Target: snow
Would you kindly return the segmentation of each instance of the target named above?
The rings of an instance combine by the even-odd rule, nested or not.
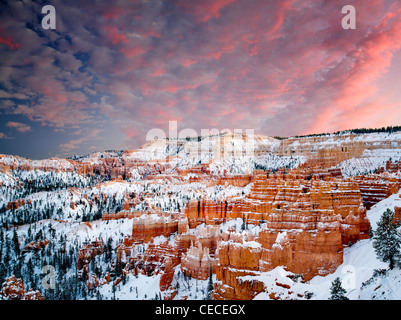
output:
[[[185,298],[192,300],[202,300],[206,299],[207,295],[207,289],[209,280],[200,280],[183,276],[180,269],[181,265],[175,266],[175,272],[172,284],[172,286],[178,287],[179,289],[176,295],[173,300],[181,300]],[[215,275],[212,276],[213,283],[216,283],[217,280]]]
[[[147,300],[154,299],[160,293],[160,289],[159,285],[161,274],[150,276],[139,274],[136,276],[129,273],[126,277],[126,283],[121,282],[116,286],[115,297],[116,300]],[[108,300],[113,299],[113,281],[100,287],[99,291],[103,298],[103,299]]]
[[[81,243],[88,241],[92,241],[100,239],[106,240],[108,237],[112,237],[114,242],[123,241],[124,237],[132,234],[133,223],[133,219],[105,220],[107,221],[98,220],[90,222],[68,222],[50,219],[45,219],[38,222],[31,224],[31,228],[40,230],[41,229],[51,227],[56,230],[56,237],[62,235],[66,237],[67,241],[71,242],[75,240]],[[18,233],[22,236],[27,232],[29,225],[25,225],[18,227]]]
[[[0,172],[0,186],[3,185],[9,187],[15,187],[18,185],[17,181],[13,176],[11,173],[6,171],[7,172]]]
[[[220,228],[221,232],[227,232],[229,228],[230,229],[233,228],[238,231],[241,230],[241,227],[243,223],[243,221],[241,218],[237,218],[225,222],[221,224],[220,223]]]
[[[392,160],[401,160],[401,149],[374,149],[372,150],[366,149],[361,156],[362,157],[348,159],[339,163],[336,167],[341,169],[342,173],[345,177],[351,177],[353,176],[367,174],[375,172],[379,167],[385,167],[387,161]]]
[[[287,232],[285,231],[283,232],[279,232],[276,239],[275,243],[273,244],[273,248],[282,248],[281,244],[286,241],[287,236]]]
[[[400,196],[401,192],[396,193],[398,194],[394,194],[383,200],[379,202],[375,205],[371,207],[371,209],[367,211],[367,216],[371,224],[372,229],[375,230],[376,228],[377,223],[380,219],[382,213],[388,209],[391,209],[393,212],[395,206],[401,207],[401,200]]]
[[[162,235],[160,236],[156,236],[158,237],[153,238],[153,242],[155,245],[159,245],[161,244],[169,241],[169,239]]]
[[[242,245],[253,249],[257,249],[261,248],[261,244],[255,241],[245,241]]]

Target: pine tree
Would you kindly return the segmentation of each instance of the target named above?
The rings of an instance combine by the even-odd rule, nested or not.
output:
[[[330,289],[331,296],[330,296],[329,300],[350,300],[344,295],[346,294],[346,290],[343,288],[339,277],[337,277],[332,283],[332,285]]]
[[[397,230],[399,224],[394,222],[394,212],[388,208],[382,215],[381,219],[377,224],[376,232],[374,232],[373,243],[374,248],[378,258],[383,262],[389,262],[389,269],[393,269],[395,265],[401,258],[400,252],[401,242],[401,238]]]
[[[370,239],[372,239],[374,235],[374,233],[372,228],[370,225],[368,234]]]
[[[7,270],[5,266],[1,261],[0,263],[0,286],[2,285],[6,278],[7,274]]]
[[[213,279],[212,270],[210,267],[209,282],[208,280],[207,293],[206,300],[212,300],[212,292],[214,288],[213,283]]]
[[[31,226],[30,224],[27,232],[27,243],[30,243],[32,240],[32,233]]]
[[[20,250],[18,237],[15,227],[13,230],[13,244],[15,253],[19,256],[20,254]]]

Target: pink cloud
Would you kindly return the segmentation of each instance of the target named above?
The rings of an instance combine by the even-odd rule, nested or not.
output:
[[[184,0],[179,2],[178,0],[177,5],[183,7],[187,13],[193,14],[196,18],[198,22],[206,22],[213,18],[218,18],[222,9],[235,1],[236,0],[206,0],[202,1],[190,2]]]
[[[19,132],[24,133],[32,130],[30,126],[23,123],[11,121],[10,121],[5,125],[7,126],[14,129]]]
[[[337,91],[332,103],[327,106],[325,111],[317,118],[316,125],[311,129],[314,131],[320,131],[324,128],[329,129],[341,128],[360,127],[362,123],[369,123],[370,126],[380,126],[384,125],[381,115],[382,110],[393,110],[398,108],[398,104],[390,104],[377,96],[379,90],[378,86],[378,82],[383,75],[387,73],[396,52],[401,49],[401,8],[386,14],[365,38],[359,41],[356,49],[348,57],[353,61],[352,68],[340,78],[334,79],[338,84],[336,85]],[[372,99],[376,101],[371,102]]]
[[[107,40],[111,42],[114,46],[115,45],[119,43],[127,43],[130,41],[129,40],[125,34],[116,27],[114,26],[105,26],[104,29],[105,33],[106,31],[106,36]]]

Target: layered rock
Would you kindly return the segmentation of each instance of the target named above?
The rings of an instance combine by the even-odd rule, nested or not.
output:
[[[245,286],[240,280],[240,276],[255,275],[259,274],[259,262],[262,252],[260,243],[253,241],[247,241],[246,237],[242,234],[241,235],[230,232],[222,237],[226,240],[221,242],[218,250],[219,262],[216,268],[216,276],[218,281],[215,285],[213,295],[213,299],[222,299],[235,300],[233,299],[248,300],[254,298],[255,295],[263,290],[263,284],[256,282],[249,283]]]
[[[235,299],[246,299],[251,298],[259,292],[263,286],[257,283],[247,283],[247,289],[238,281],[238,277],[269,271],[278,266],[284,266],[290,272],[302,274],[306,281],[317,275],[325,275],[333,271],[342,263],[343,251],[343,246],[361,239],[368,238],[369,222],[366,217],[366,210],[363,205],[358,183],[331,178],[320,180],[315,177],[310,180],[287,180],[272,178],[267,179],[265,175],[260,174],[255,182],[248,197],[238,205],[247,222],[251,224],[261,224],[262,230],[253,238],[231,234],[229,239],[220,243],[218,252],[219,262],[216,273],[218,279],[220,283],[216,285],[216,298]]]
[[[400,171],[401,171],[401,161],[396,162],[388,161],[387,160],[385,168],[387,172],[394,173]]]
[[[178,232],[178,223],[179,219],[177,219],[171,214],[144,214],[137,218],[134,218],[133,224],[132,237],[138,241],[147,242],[156,237],[161,235],[167,237],[173,233]]]
[[[160,282],[160,290],[162,291],[171,290],[171,286],[174,276],[174,266],[173,261],[171,258],[167,258],[164,262],[164,266],[165,266],[163,274],[161,275]]]
[[[191,200],[187,205],[184,212],[188,219],[189,227],[194,228],[202,223],[209,224],[213,225],[220,224],[228,219],[234,218],[235,217],[231,214],[232,210],[232,205],[229,201],[218,202],[211,200],[200,199],[202,200]]]
[[[401,207],[394,207],[394,221],[398,223],[401,223]]]
[[[334,166],[343,161],[348,159],[362,157],[365,150],[401,148],[401,136],[400,132],[395,132],[390,135],[386,133],[356,134],[352,133],[346,133],[339,135],[329,135],[298,137],[292,137],[287,139],[281,140],[277,153],[284,156],[304,156],[308,158],[306,165],[310,167],[317,166],[330,167]]]
[[[353,177],[352,180],[358,183],[361,193],[364,205],[369,210],[372,206],[388,197],[393,194],[397,193],[401,186],[401,176],[390,175],[385,172],[378,174],[374,174],[366,176],[361,176]]]
[[[99,278],[96,274],[92,273],[90,274],[88,279],[87,282],[87,287],[89,290],[93,290],[94,289],[110,282],[110,274],[107,272],[103,278]]]

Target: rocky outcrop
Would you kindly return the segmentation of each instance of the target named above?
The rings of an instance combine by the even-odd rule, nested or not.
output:
[[[387,172],[394,173],[400,171],[401,171],[401,161],[396,162],[388,161],[386,163],[385,169]]]
[[[25,201],[27,204],[31,204],[32,202],[29,198],[26,202],[25,199],[19,199],[14,201],[8,202],[6,209],[9,210],[15,210],[25,205]]]
[[[398,223],[401,223],[401,207],[394,207],[394,221]]]
[[[213,137],[213,144],[206,146],[198,144],[202,139],[156,141],[134,151],[94,153],[87,156],[68,159],[50,159],[37,161],[16,157],[0,155],[1,186],[6,188],[10,185],[16,190],[22,182],[12,175],[11,170],[57,172],[72,172],[82,175],[95,175],[96,179],[85,179],[93,188],[71,188],[67,191],[72,201],[64,201],[66,208],[78,218],[82,208],[98,209],[96,219],[102,214],[102,220],[130,219],[133,232],[115,247],[116,256],[111,259],[111,272],[117,284],[128,272],[160,276],[160,288],[165,298],[173,298],[177,291],[173,286],[175,270],[193,278],[206,280],[211,272],[216,274],[217,281],[213,295],[215,299],[250,299],[267,288],[261,279],[264,273],[280,267],[294,274],[301,274],[305,280],[332,272],[342,263],[344,247],[368,236],[369,223],[366,217],[366,209],[398,191],[401,186],[400,161],[389,162],[375,173],[364,176],[344,178],[340,163],[353,158],[373,157],[384,149],[401,148],[401,134],[375,135],[369,136],[345,133],[340,135],[328,135],[279,139],[257,136],[255,150],[251,149],[252,142],[247,135],[221,135]],[[80,280],[85,280],[90,290],[110,281],[110,275],[100,276],[88,273],[88,265],[93,258],[106,250],[102,240],[83,245],[78,254],[78,265]],[[30,202],[29,197],[20,200],[17,192],[7,192],[10,196],[4,203],[3,210],[17,211]],[[21,253],[40,251],[47,245],[46,241],[28,243]],[[21,283],[13,279],[14,292],[7,288],[8,296],[23,297]],[[115,212],[101,212],[108,199],[120,201],[106,210]],[[250,149],[259,157],[254,163],[245,157]],[[389,149],[379,164],[384,164],[388,155],[398,154]],[[210,153],[201,161],[196,160],[205,149]],[[286,283],[278,281],[273,285],[289,290]],[[234,164],[225,165],[225,160],[242,158]],[[396,220],[400,220],[401,210],[395,207]],[[297,157],[297,168],[292,162],[291,156]],[[252,170],[255,166],[272,170]],[[364,165],[372,165],[361,160],[362,171]]]
[[[87,283],[87,287],[89,290],[93,290],[94,289],[110,282],[110,274],[107,272],[103,278],[99,278],[95,273],[91,273],[86,283]]]
[[[92,259],[98,255],[103,253],[104,247],[103,239],[98,241],[94,241],[85,245],[79,250],[78,257],[78,269],[80,270],[87,266]]]
[[[8,300],[44,300],[44,298],[39,291],[30,290],[26,293],[22,279],[18,279],[13,275],[6,279],[2,286],[0,293],[3,297],[3,299]]]
[[[390,135],[382,133],[362,134],[346,133],[339,135],[327,135],[299,137],[293,137],[286,139],[280,141],[280,145],[278,149],[278,154],[285,156],[304,156],[309,160],[304,164],[309,167],[320,166],[328,168],[334,166],[347,159],[362,157],[365,150],[384,149],[392,149],[401,147],[401,137],[399,131]]]
[[[33,241],[29,243],[22,249],[21,254],[24,254],[30,252],[37,252],[44,248],[49,244],[49,240],[45,239],[46,240],[41,240],[37,242],[35,242]]]
[[[373,174],[365,176],[358,176],[350,179],[358,183],[360,189],[363,202],[366,208],[369,209],[374,205],[379,202],[383,200],[393,194],[397,193],[401,186],[401,176],[396,176],[389,174],[387,172],[383,172],[379,174]]]
[[[210,256],[209,250],[207,247],[203,248],[201,243],[198,242],[197,246],[191,246],[186,253],[183,254],[181,260],[181,270],[184,275],[194,278],[202,280],[206,280],[211,273],[215,273],[216,264],[216,260]]]
[[[239,278],[243,276],[259,274],[259,262],[262,252],[260,243],[253,241],[247,241],[246,234],[237,234],[234,232],[229,232],[222,235],[224,240],[220,243],[218,253],[219,261],[216,270],[216,276],[218,281],[215,285],[213,295],[213,299],[244,300],[252,299],[255,295],[263,290],[263,284],[256,282],[248,283],[245,287]]]
[[[173,261],[171,258],[167,258],[164,262],[164,267],[165,265],[164,271],[160,278],[160,289],[161,291],[174,290],[171,287],[172,282],[174,277],[174,266]],[[169,297],[171,300],[171,295]]]
[[[210,200],[200,199],[202,200],[191,200],[187,205],[184,212],[188,219],[189,227],[194,228],[199,225],[203,223],[207,224],[216,225],[220,224],[226,220],[234,218],[232,214],[232,205],[229,201],[217,202]]]
[[[160,235],[168,237],[169,235],[178,231],[178,222],[179,220],[175,218],[173,214],[142,214],[139,218],[134,218],[133,224],[132,237],[138,241],[144,242],[148,242],[152,239]]]

